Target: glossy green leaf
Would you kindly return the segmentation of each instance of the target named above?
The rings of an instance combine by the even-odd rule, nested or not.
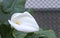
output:
[[[46,30],[46,32],[45,30],[43,34],[49,38],[56,38],[55,32],[52,30]]]
[[[24,38],[56,38],[55,32],[52,30],[44,30],[40,28],[41,29],[37,32],[31,33],[33,34],[29,34]]]
[[[39,33],[44,31],[40,28],[40,31],[35,32],[31,33],[28,33],[26,37],[25,35],[25,38],[45,38],[46,36],[44,34],[44,36],[41,34]]]
[[[47,38],[56,38],[56,35],[54,31],[52,30],[41,30],[35,34],[40,34],[40,36],[45,36]]]
[[[0,27],[0,33],[2,38],[14,38],[12,34],[12,30],[9,24],[7,27],[7,25],[1,24]]]
[[[10,17],[11,14],[4,14],[0,9],[0,23],[4,23],[7,22]]]
[[[45,38],[45,36],[41,36],[40,34],[31,34],[33,35],[27,34],[28,35],[24,38]]]
[[[34,13],[34,9],[30,8],[32,9],[28,9],[25,11],[27,11],[31,14],[33,15]]]
[[[10,12],[10,13],[14,11],[15,12],[21,12],[25,11],[25,4],[26,0],[4,0],[3,3],[3,10],[6,12]]]
[[[18,14],[18,12],[21,13],[22,11],[22,14],[25,10],[25,4],[26,0],[3,0],[0,6],[0,23],[5,23],[9,24],[7,22],[9,18],[10,20],[10,18],[12,14],[17,12]]]
[[[23,38],[28,34],[23,32],[22,32],[14,30],[13,33],[14,38]]]

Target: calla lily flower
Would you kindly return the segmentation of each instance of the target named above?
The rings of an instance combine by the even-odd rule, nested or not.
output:
[[[12,19],[7,21],[11,24],[12,27],[19,31],[26,32],[34,32],[39,31],[39,27],[36,21],[32,15],[28,12],[27,11],[23,13],[14,13],[11,18]]]

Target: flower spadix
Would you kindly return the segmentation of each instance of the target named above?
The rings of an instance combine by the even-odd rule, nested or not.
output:
[[[28,12],[27,11],[23,13],[14,13],[11,18],[12,19],[7,21],[11,24],[12,27],[19,31],[26,32],[34,32],[39,31],[39,27],[36,21],[32,15]]]

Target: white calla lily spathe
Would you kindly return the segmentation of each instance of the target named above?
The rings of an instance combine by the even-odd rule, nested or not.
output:
[[[34,32],[39,31],[39,27],[37,23],[33,17],[30,13],[26,11],[27,12],[21,13],[16,13],[12,15],[11,20],[8,20],[8,21],[11,25],[12,27],[19,31],[26,32]]]

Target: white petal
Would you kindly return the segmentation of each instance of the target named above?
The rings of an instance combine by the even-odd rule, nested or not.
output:
[[[8,20],[12,27],[14,27],[16,30],[26,32],[33,32],[38,31],[40,30],[36,28],[31,26],[31,24],[26,23],[19,25],[18,25],[14,23],[9,20]]]
[[[28,17],[24,17],[20,19],[20,22],[22,23],[26,22],[25,23],[33,24],[31,26],[38,28],[39,28],[38,24],[36,22],[33,18]]]
[[[24,14],[29,17],[33,17],[29,12],[25,11]]]
[[[25,15],[27,15],[26,21],[31,22],[29,23],[34,24],[32,25],[38,28],[39,28],[39,27],[35,19],[34,18],[29,12],[25,11],[25,13],[24,11]],[[28,18],[29,18],[29,19],[28,20]]]
[[[37,29],[31,26],[27,25],[23,26],[20,26],[20,29],[18,30],[25,32],[35,32],[40,30],[38,29]]]
[[[11,21],[15,21],[16,20],[22,22],[20,23],[24,23],[24,22],[32,24],[32,26],[37,27],[35,28],[39,28],[39,27],[36,21],[32,15],[28,12],[27,11],[23,13],[17,13],[13,14],[12,18],[14,19],[11,19]],[[14,18],[14,17],[15,17],[16,18]]]
[[[26,23],[27,22],[20,24],[18,28],[17,27],[18,31],[29,32],[34,32],[39,31],[39,29],[35,27],[32,26],[32,24]]]
[[[11,25],[11,26],[16,29],[20,26],[16,24],[9,20],[8,21]]]
[[[16,13],[12,15],[12,17],[11,17],[11,21],[8,22],[11,24],[11,26],[13,26],[16,29],[20,31],[24,31],[24,32],[33,32],[33,31],[37,31],[39,28],[38,24],[37,23],[33,16],[29,12],[24,12],[24,13]],[[16,19],[17,21],[21,22],[21,24],[20,25],[18,25],[16,23],[14,23]],[[28,23],[25,25],[25,23]],[[21,26],[21,25],[23,25]],[[12,22],[11,22],[12,21]],[[24,25],[23,24],[24,24]],[[33,29],[33,30],[32,29]]]
[[[23,16],[19,16],[18,19],[20,22],[24,23],[24,22],[28,23],[33,24],[34,27],[39,28],[39,27],[36,21],[32,15],[28,12],[24,12],[24,15]]]
[[[30,12],[25,11],[27,12],[21,13],[14,13],[11,18],[11,20],[15,19],[17,16],[19,18],[25,16],[30,16],[30,17],[32,16],[28,13]]]
[[[14,13],[11,18],[11,20],[13,20],[20,15],[24,14],[22,13]]]

